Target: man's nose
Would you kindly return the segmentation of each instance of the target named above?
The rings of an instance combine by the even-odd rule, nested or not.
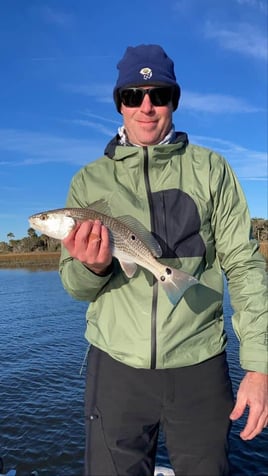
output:
[[[144,112],[147,112],[152,110],[153,109],[153,105],[151,101],[150,97],[148,93],[147,92],[144,96],[142,103],[140,107]]]

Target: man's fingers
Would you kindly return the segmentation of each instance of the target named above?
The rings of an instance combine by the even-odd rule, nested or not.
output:
[[[246,408],[246,403],[247,405],[246,399],[242,400],[243,399],[239,398],[239,392],[237,395],[237,400],[235,405],[230,415],[230,419],[232,420],[236,420],[240,418],[243,414]]]
[[[246,440],[250,440],[252,439],[260,433],[266,425],[262,418],[260,418],[258,422],[255,424],[250,423],[252,422],[248,422],[247,424],[240,434],[241,439]]]
[[[240,434],[240,437],[245,440],[254,438],[263,428],[264,422],[264,417],[262,413],[260,415],[260,412],[255,409],[253,410],[250,406],[247,422],[244,428]]]
[[[102,226],[101,229],[101,245],[104,252],[107,252],[108,249],[109,253],[110,255],[110,238],[108,229],[104,226]]]
[[[101,239],[100,236],[92,232],[91,232],[89,236],[88,242],[90,243],[96,241],[98,242],[102,240]]]
[[[234,408],[230,415],[230,420],[236,420],[242,416],[247,406],[249,407],[247,421],[244,428],[240,434],[241,439],[246,440],[251,440],[263,430],[267,426],[268,420],[267,391],[267,375],[254,372],[248,372],[245,376],[240,385],[237,394],[237,400]]]
[[[103,272],[112,263],[112,255],[110,245],[109,231],[102,223],[100,220],[91,221],[89,220],[81,223],[78,223],[74,230],[69,234],[67,238],[62,241],[64,245],[72,257],[77,259],[92,270],[98,274]]]
[[[100,253],[99,252],[101,245],[101,230],[102,226],[101,221],[97,220],[93,222],[89,222],[91,223],[91,227],[90,228],[89,233],[86,234],[85,239],[87,245],[87,249],[88,253],[93,255],[96,256]]]
[[[75,241],[76,234],[79,229],[81,224],[79,223],[77,223],[75,227],[71,230],[67,237],[62,240],[63,243],[66,247],[68,250],[68,245],[69,245]]]

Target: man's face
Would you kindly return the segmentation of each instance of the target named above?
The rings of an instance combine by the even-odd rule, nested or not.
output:
[[[139,107],[128,107],[121,103],[121,112],[123,116],[125,129],[129,140],[132,144],[143,146],[156,144],[163,140],[164,138],[170,130],[172,125],[172,118],[173,106],[171,100],[166,106],[154,106],[151,101],[149,95],[145,94],[142,103]]]

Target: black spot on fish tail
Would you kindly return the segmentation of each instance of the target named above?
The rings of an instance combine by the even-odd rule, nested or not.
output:
[[[159,282],[165,291],[169,299],[173,305],[177,304],[183,296],[187,289],[194,285],[198,283],[198,280],[194,277],[183,271],[168,267],[164,270],[166,274],[160,275]]]

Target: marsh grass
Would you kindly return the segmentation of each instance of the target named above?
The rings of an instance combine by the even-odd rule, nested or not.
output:
[[[0,253],[0,268],[5,269],[17,268],[44,269],[56,269],[58,268],[60,253],[58,252],[38,252],[18,253],[14,253]]]
[[[268,241],[263,241],[261,242],[260,243],[260,250],[263,255],[266,259],[268,262]]]
[[[60,252],[39,252],[17,253],[9,252],[11,253],[0,253],[0,269],[21,268],[28,268],[37,269],[41,268],[48,269],[57,269],[59,264]],[[268,263],[268,241],[261,241],[260,244],[260,251],[263,255]]]

